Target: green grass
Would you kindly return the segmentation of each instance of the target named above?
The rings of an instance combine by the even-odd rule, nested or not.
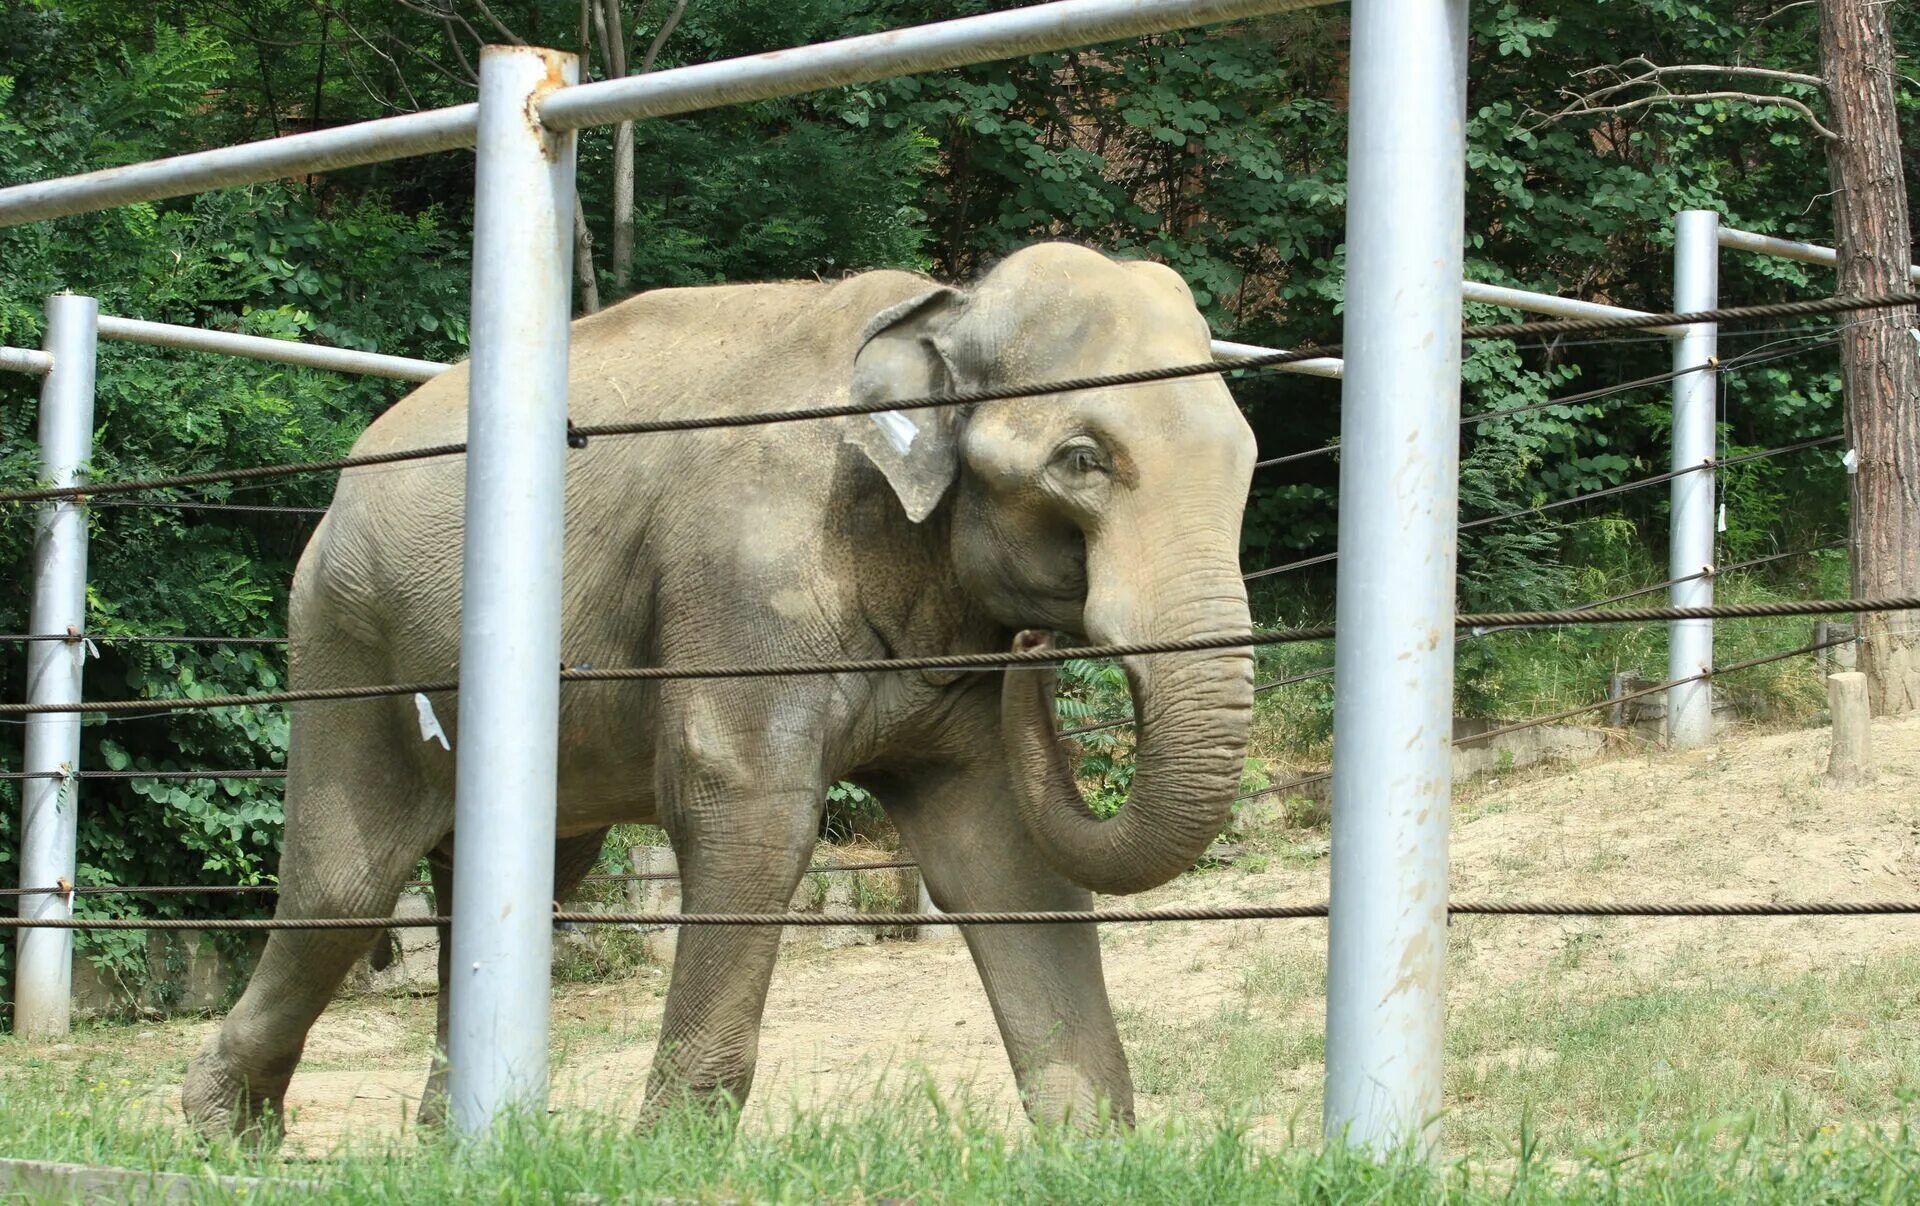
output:
[[[12,1096],[0,1110],[0,1149],[13,1156],[122,1167],[262,1177],[305,1182],[314,1190],[268,1190],[247,1200],[565,1202],[677,1200],[707,1202],[1060,1202],[1222,1203],[1287,1201],[1392,1203],[1671,1202],[1896,1202],[1920,1193],[1920,1160],[1905,1129],[1814,1132],[1784,1143],[1767,1139],[1744,1117],[1707,1121],[1671,1144],[1627,1135],[1571,1161],[1547,1161],[1525,1127],[1498,1159],[1464,1159],[1433,1169],[1401,1157],[1376,1162],[1339,1148],[1268,1146],[1235,1124],[1148,1125],[1130,1134],[1092,1137],[1053,1129],[1010,1131],[926,1092],[904,1091],[882,1108],[796,1118],[781,1129],[731,1128],[707,1118],[682,1115],[640,1135],[621,1122],[591,1118],[509,1123],[491,1143],[365,1148],[316,1161],[284,1161],[231,1149],[202,1150],[101,1097],[54,1111]],[[204,1200],[228,1200],[209,1186]]]
[[[1750,1138],[1785,1144],[1804,1132],[1865,1125],[1886,1130],[1898,1125],[1920,1093],[1920,1051],[1911,1004],[1920,981],[1920,954],[1870,960],[1846,968],[1793,975],[1713,974],[1711,944],[1676,952],[1658,972],[1626,974],[1614,962],[1623,955],[1604,921],[1567,931],[1543,977],[1449,1008],[1445,1133],[1450,1149],[1492,1159],[1511,1149],[1523,1124],[1536,1151],[1565,1161],[1627,1142],[1668,1146],[1684,1143],[1704,1119],[1740,1119]],[[1240,989],[1195,1018],[1128,1010],[1119,1017],[1139,1092],[1157,1098],[1161,1111],[1222,1124],[1234,1118],[1262,1118],[1268,1133],[1311,1140],[1318,1134],[1323,1040],[1325,953],[1311,943],[1290,951],[1255,951],[1243,963]],[[1451,958],[1466,967],[1477,935],[1473,921],[1454,927]]]

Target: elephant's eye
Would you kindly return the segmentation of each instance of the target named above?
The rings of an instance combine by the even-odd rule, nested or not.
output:
[[[1081,477],[1104,471],[1105,465],[1098,448],[1090,442],[1077,441],[1064,446],[1056,453],[1055,463],[1067,473]]]

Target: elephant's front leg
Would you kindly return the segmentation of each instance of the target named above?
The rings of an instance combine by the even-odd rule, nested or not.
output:
[[[962,926],[1005,1044],[1028,1115],[1090,1128],[1109,1121],[1129,1126],[1133,1120],[1133,1087],[1104,982],[1097,928],[1091,925]],[[936,905],[946,911],[1085,910],[1092,907],[1091,893],[1064,878],[1044,861],[1018,816],[1003,766],[991,765],[972,769],[957,768],[885,785],[879,794],[920,867],[926,889]]]
[[[657,764],[662,822],[672,839],[681,873],[682,912],[785,914],[814,847],[825,796],[819,736],[786,732],[766,723],[767,710],[731,697],[723,707],[693,707],[679,724],[667,726],[676,738]],[[753,1080],[761,1019],[783,929],[772,926],[691,926],[680,929],[659,1043],[648,1084],[646,1117],[688,1099],[722,1109],[743,1105]],[[741,717],[740,724],[721,726],[718,716]]]

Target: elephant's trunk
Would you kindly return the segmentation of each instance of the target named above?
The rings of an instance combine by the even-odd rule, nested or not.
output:
[[[1253,677],[1251,648],[1151,655],[1125,659],[1136,715],[1136,769],[1127,801],[1109,820],[1097,817],[1083,801],[1054,723],[1054,671],[1008,670],[1003,687],[1003,736],[1012,764],[1015,795],[1026,824],[1048,861],[1071,880],[1102,894],[1129,894],[1158,886],[1190,868],[1226,825],[1243,772],[1250,725]],[[1101,597],[1136,599],[1139,593],[1102,592],[1095,564],[1088,610],[1090,637],[1102,641],[1174,640],[1249,631],[1250,619],[1236,561],[1225,554],[1205,559],[1206,571],[1193,571],[1193,549],[1188,548],[1185,571],[1157,578],[1161,594],[1178,594],[1179,599],[1126,608],[1132,617],[1102,603]],[[1051,641],[1046,633],[1023,632],[1015,648],[1040,648]]]

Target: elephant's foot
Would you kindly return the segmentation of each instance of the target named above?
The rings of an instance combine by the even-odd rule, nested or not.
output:
[[[1112,1088],[1101,1084],[1085,1070],[1069,1062],[1052,1061],[1037,1070],[1023,1086],[1023,1102],[1030,1117],[1036,1124],[1064,1126],[1087,1133],[1130,1129],[1134,1122],[1131,1092],[1123,1087],[1117,1095]]]
[[[689,1075],[675,1069],[651,1077],[640,1115],[640,1126],[650,1130],[667,1117],[709,1118],[728,1124],[737,1121],[753,1081],[753,1068],[749,1065],[733,1069],[726,1075]]]
[[[187,1120],[201,1136],[212,1142],[237,1137],[265,1148],[278,1144],[283,1126],[281,1109],[284,1083],[272,1094],[254,1089],[241,1069],[223,1053],[217,1035],[191,1060],[182,1089],[182,1107]]]
[[[450,1110],[447,1089],[447,1066],[445,1057],[436,1053],[433,1065],[424,1088],[416,1115],[416,1127],[424,1132],[443,1132],[447,1128]]]

